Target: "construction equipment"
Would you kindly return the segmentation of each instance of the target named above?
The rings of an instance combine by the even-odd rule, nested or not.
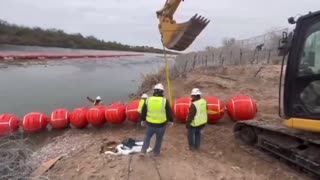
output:
[[[285,159],[308,171],[320,176],[320,10],[300,17],[296,20],[295,18],[288,18],[289,24],[296,24],[295,30],[289,34],[284,32],[282,38],[279,43],[280,54],[284,56],[283,60],[280,80],[279,101],[279,113],[281,118],[285,119],[284,124],[262,120],[254,120],[237,122],[234,127],[234,134],[237,139],[249,145],[253,145],[261,148]],[[285,63],[285,58],[288,54],[287,63]],[[286,64],[285,74],[283,74],[285,65]]]
[[[164,6],[161,10],[157,11],[157,16],[159,20],[159,30],[161,34],[162,41],[164,46],[169,49],[178,51],[182,51],[189,47],[195,39],[208,24],[210,21],[205,18],[201,16],[195,15],[188,21],[183,23],[177,23],[173,20],[173,16],[179,5],[182,0],[167,0]]]

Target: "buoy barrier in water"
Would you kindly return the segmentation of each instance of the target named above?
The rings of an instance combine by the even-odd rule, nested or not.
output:
[[[39,112],[31,112],[26,114],[21,121],[17,116],[9,113],[1,114],[0,117],[0,136],[1,136],[16,132],[21,127],[25,132],[32,133],[39,132],[46,129],[48,123],[55,129],[58,129],[70,127],[69,124],[75,128],[82,129],[88,126],[89,124],[94,127],[102,127],[105,123],[114,124],[122,124],[126,120],[136,123],[139,122],[139,116],[138,108],[140,100],[134,100],[126,104],[118,102],[106,106],[100,105],[89,108],[83,107],[76,108],[71,112],[64,108],[55,109],[48,118],[45,113]],[[235,121],[239,121],[252,119],[256,116],[257,110],[257,105],[255,100],[248,95],[241,94],[231,97],[228,102],[226,109],[225,104],[218,97],[212,96],[208,96],[204,97],[208,104],[208,122],[218,122],[224,115],[227,108],[229,118]],[[177,121],[185,124],[191,103],[191,97],[182,97],[177,99],[173,105],[173,112]]]
[[[105,113],[105,117],[107,122],[111,124],[121,124],[125,121],[126,117],[126,116],[125,112],[126,108],[125,104],[118,102],[117,103],[113,103],[107,107],[106,106]]]
[[[19,118],[16,116],[12,114],[7,113],[5,114],[1,114],[0,117],[0,136],[5,135],[10,133],[15,132],[19,129]]]
[[[235,121],[240,121],[253,119],[256,115],[257,111],[257,106],[256,101],[252,99],[249,95],[241,94],[240,94],[232,97],[228,102],[227,108],[230,118]]]
[[[24,131],[29,132],[38,132],[45,129],[47,125],[47,117],[44,113],[40,112],[31,112],[27,114],[26,114],[23,119],[22,124],[22,128],[23,126]]]
[[[67,109],[63,108],[61,109],[54,110],[51,114],[51,117],[49,119],[49,123],[53,128],[58,129],[63,129],[68,127],[69,125],[69,113]]]
[[[87,119],[88,123],[92,125],[94,127],[99,127],[103,126],[106,121],[105,118],[105,107],[100,105],[101,106],[97,106],[90,108],[88,112],[87,113]]]
[[[76,128],[81,129],[85,128],[88,124],[87,117],[87,113],[89,109],[86,107],[83,107],[79,108],[75,108],[70,114],[70,121],[71,125],[72,125]]]
[[[128,105],[127,103],[126,110],[126,116],[129,122],[130,121],[134,123],[138,123],[139,121],[139,117],[140,115],[138,111],[139,104],[140,100],[135,100],[131,101]]]
[[[121,53],[117,54],[113,53],[107,54],[87,54],[77,53],[73,54],[67,53],[69,54],[63,53],[34,53],[20,54],[0,53],[0,60],[11,59],[22,59],[26,60],[37,59],[68,59],[87,58],[108,58],[117,57],[136,56],[144,56],[144,54],[138,53]]]

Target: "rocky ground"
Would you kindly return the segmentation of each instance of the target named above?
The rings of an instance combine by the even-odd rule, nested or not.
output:
[[[130,123],[126,123],[120,126],[106,126],[100,129],[87,128],[83,130],[69,129],[63,135],[55,137],[37,150],[33,157],[34,164],[62,155],[63,157],[43,176],[52,179],[71,179],[80,180],[84,179],[135,180],[172,180],[203,180],[207,179],[228,180],[266,180],[270,179],[277,180],[298,180],[303,179],[307,180],[311,178],[266,153],[240,144],[235,141],[232,132],[233,123],[226,115],[219,123],[208,125],[204,131],[204,136],[200,152],[190,152],[187,148],[186,127],[182,124],[177,123],[172,127],[168,128],[165,135],[161,156],[155,158],[149,157],[141,157],[137,155],[123,156],[114,156],[103,154],[104,149],[113,142],[118,143],[122,140],[129,137],[143,140],[145,129]],[[257,118],[262,118],[268,120],[279,121],[277,105],[278,101],[278,81],[281,67],[274,65],[270,65],[262,68],[254,66],[225,67],[200,69],[177,77],[172,81],[174,97],[188,96],[192,88],[197,87],[201,89],[205,95],[216,95],[226,102],[233,95],[240,93],[250,94],[258,103],[258,113]]]

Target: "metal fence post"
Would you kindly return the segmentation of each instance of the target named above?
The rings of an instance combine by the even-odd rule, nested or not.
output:
[[[240,56],[239,63],[241,66],[242,62],[242,58],[243,52],[242,54],[242,49],[240,49]]]

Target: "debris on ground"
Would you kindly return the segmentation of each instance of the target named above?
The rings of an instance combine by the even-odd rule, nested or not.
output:
[[[48,161],[41,164],[31,175],[31,177],[39,177],[41,176],[47,171],[61,158],[63,157],[61,156],[59,156],[53,159],[48,160]]]
[[[99,153],[102,154],[100,153],[105,153],[107,151],[111,151],[115,153],[115,152],[118,142],[114,141],[109,141],[111,142],[104,143],[101,145]]]
[[[107,148],[103,148],[105,149],[109,149],[109,150],[104,152],[104,154],[111,155],[127,155],[141,152],[142,147],[143,145],[143,141],[136,140],[131,138],[126,138],[128,139],[123,140],[121,144],[120,144],[115,147],[113,147],[114,145],[114,142],[109,143],[109,145],[107,144]],[[148,147],[147,152],[151,152],[152,150],[153,149],[149,148]],[[111,145],[113,145],[113,146],[109,146]]]

